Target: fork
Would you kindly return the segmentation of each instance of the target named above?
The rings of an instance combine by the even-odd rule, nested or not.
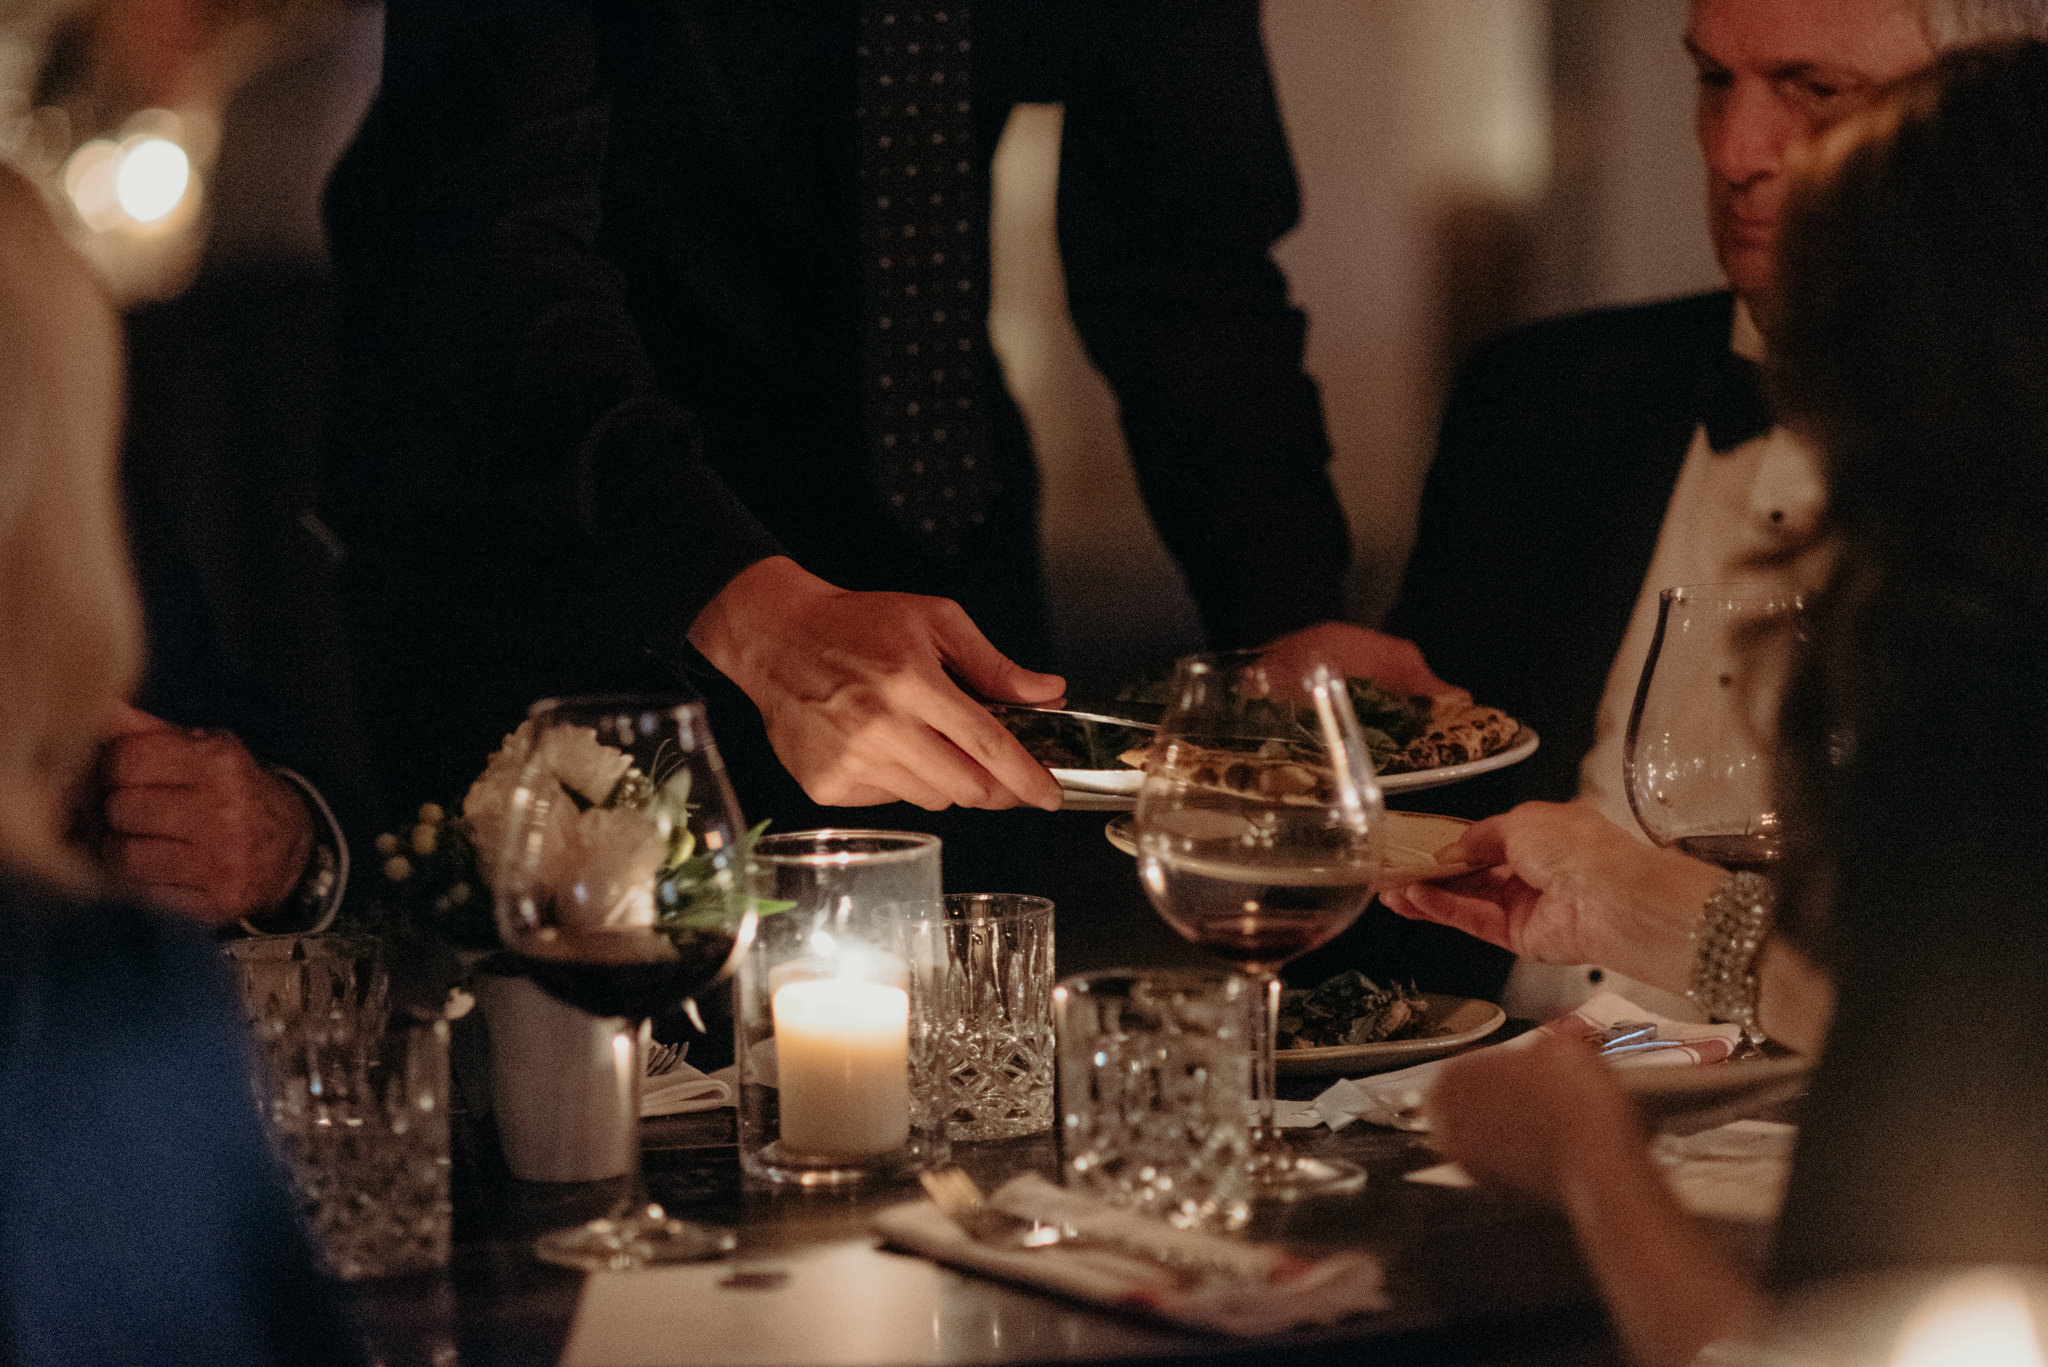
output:
[[[648,1050],[645,1076],[652,1078],[668,1074],[682,1063],[686,1050],[686,1045],[672,1043],[652,1042]]]
[[[1623,1021],[1596,1032],[1588,1039],[1598,1046],[1598,1053],[1604,1057],[1628,1055],[1652,1051],[1685,1047],[1685,1041],[1659,1038],[1658,1028],[1653,1022]]]

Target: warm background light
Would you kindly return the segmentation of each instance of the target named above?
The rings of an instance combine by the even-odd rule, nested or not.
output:
[[[65,188],[81,220],[95,232],[107,231],[119,223],[123,213],[118,197],[117,180],[122,160],[120,147],[110,140],[96,139],[81,145],[67,162],[64,173]]]
[[[190,162],[184,150],[175,143],[161,137],[143,137],[124,144],[114,184],[120,207],[134,220],[144,224],[153,223],[170,214],[184,198],[191,179]]]
[[[1905,1323],[1890,1367],[2047,1367],[2024,1288],[2010,1277],[1988,1271],[1952,1282],[1935,1292]]]

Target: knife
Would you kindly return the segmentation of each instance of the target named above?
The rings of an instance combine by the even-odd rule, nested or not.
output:
[[[1040,714],[1146,731],[1157,731],[1166,709],[1164,705],[1132,702],[1090,703],[1060,706],[1025,704],[979,700],[993,714],[1018,713]]]

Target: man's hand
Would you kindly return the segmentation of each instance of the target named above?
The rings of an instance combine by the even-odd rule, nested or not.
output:
[[[1062,679],[1024,670],[996,651],[955,602],[930,596],[843,591],[803,570],[784,556],[750,565],[708,604],[689,632],[692,643],[760,707],[776,754],[814,800],[829,805],[867,805],[903,799],[933,811],[951,805],[1000,809],[1022,802],[1056,811],[1062,802],[1057,782],[960,684],[989,699],[1044,704],[1064,695]]]
[[[231,733],[180,729],[131,707],[118,720],[104,756],[106,856],[112,871],[148,899],[214,924],[225,924],[278,907],[302,878],[315,841],[313,818],[304,800],[290,784],[263,769]]]
[[[1381,900],[1400,916],[1446,924],[1540,962],[1568,964],[1596,963],[1681,994],[1689,986],[1692,926],[1724,875],[1717,867],[1639,841],[1584,804],[1527,803],[1475,825],[1437,855],[1439,862],[1489,866],[1464,877],[1388,890]]]
[[[1325,622],[1295,631],[1273,641],[1264,651],[1269,663],[1306,668],[1320,659],[1347,676],[1370,678],[1397,692],[1432,696],[1463,693],[1432,673],[1419,648],[1407,640],[1344,622]]]

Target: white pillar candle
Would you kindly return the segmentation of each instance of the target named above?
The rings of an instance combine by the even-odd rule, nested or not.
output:
[[[802,1155],[848,1160],[873,1157],[901,1148],[908,1140],[909,1100],[907,1065],[908,995],[902,988],[871,982],[831,979],[788,982],[775,991],[772,1001],[776,1041],[781,1141],[786,1149]]]

